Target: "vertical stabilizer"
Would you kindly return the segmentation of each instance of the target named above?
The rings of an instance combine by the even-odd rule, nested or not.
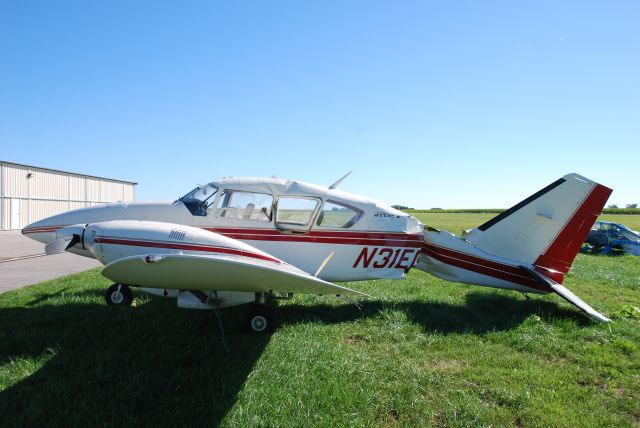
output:
[[[487,253],[510,259],[533,266],[542,273],[559,283],[563,280],[589,231],[613,190],[577,174],[568,174],[475,229],[468,232],[464,237],[470,242]]]

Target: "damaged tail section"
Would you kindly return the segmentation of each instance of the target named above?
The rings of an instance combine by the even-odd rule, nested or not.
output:
[[[577,174],[568,174],[475,229],[468,232],[465,236],[466,240],[488,253],[535,266],[536,270],[551,278],[558,283],[562,283],[564,275],[568,272],[590,229],[600,213],[613,190]]]
[[[425,232],[425,243],[416,267],[446,280],[521,291],[542,292],[555,292],[598,321],[609,320],[561,285],[590,229],[604,206],[612,190],[577,174],[568,174],[480,226],[465,233],[463,238],[428,228]]]

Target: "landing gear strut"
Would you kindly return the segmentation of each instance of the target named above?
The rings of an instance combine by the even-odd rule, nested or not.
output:
[[[109,305],[123,305],[128,306],[132,303],[133,299],[133,295],[131,289],[126,285],[117,283],[110,286],[107,290],[105,296],[106,303]]]
[[[246,310],[243,323],[245,330],[253,334],[263,334],[273,332],[275,328],[275,317],[271,308],[262,304],[254,304]]]

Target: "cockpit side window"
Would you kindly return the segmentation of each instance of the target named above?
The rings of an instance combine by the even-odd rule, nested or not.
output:
[[[208,184],[204,186],[199,186],[179,199],[194,216],[207,216],[207,209],[215,200],[215,196],[218,190],[218,188],[212,184]]]
[[[226,190],[221,194],[219,207],[216,216],[220,218],[225,218],[239,220],[270,222],[273,200],[273,196],[268,194],[246,192],[242,191]]]
[[[318,217],[317,225],[322,227],[339,228],[348,228],[354,225],[362,215],[363,211],[357,208],[333,201],[329,200],[324,203],[320,214]]]
[[[319,201],[315,199],[300,197],[279,197],[277,205],[277,217],[276,222],[279,224],[298,226],[309,226],[314,214]]]

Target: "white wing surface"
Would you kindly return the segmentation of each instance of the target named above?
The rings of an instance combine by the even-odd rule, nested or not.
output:
[[[295,293],[369,296],[363,293],[324,281],[288,264],[251,259],[242,256],[186,254],[164,254],[156,255],[151,254],[125,257],[114,261],[104,267],[102,274],[117,283],[153,288],[189,290],[209,290],[255,292],[286,292]]]

